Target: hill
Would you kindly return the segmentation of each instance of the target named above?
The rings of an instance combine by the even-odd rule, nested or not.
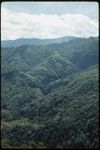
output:
[[[2,47],[1,56],[1,109],[2,107],[1,115],[2,119],[1,130],[1,143],[3,148],[99,148],[99,137],[98,133],[99,129],[99,104],[99,93],[99,87],[98,82],[99,78],[98,63],[98,37],[92,37],[87,39],[85,38],[76,38],[66,42],[46,45],[41,45],[36,46],[30,45],[24,45],[17,47],[6,48]]]
[[[3,40],[1,43],[2,47],[17,47],[23,45],[46,45],[55,43],[59,43],[66,42],[72,39],[76,38],[77,37],[67,36],[69,37],[65,37],[50,39],[45,39],[31,38],[21,38],[14,40]]]

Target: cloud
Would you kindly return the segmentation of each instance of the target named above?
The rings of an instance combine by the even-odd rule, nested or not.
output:
[[[37,38],[54,38],[64,36],[74,36],[83,37],[98,36],[98,21],[92,19],[84,15],[80,14],[71,14],[67,13],[62,15],[46,14],[33,14],[33,15],[28,13],[13,11],[4,7],[2,7],[1,10],[1,39],[4,40],[22,38],[20,37],[32,38],[36,37]]]

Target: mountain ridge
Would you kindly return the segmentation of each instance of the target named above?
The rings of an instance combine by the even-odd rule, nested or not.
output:
[[[55,43],[59,43],[66,42],[75,38],[76,38],[78,37],[70,36],[66,36],[64,37],[54,38],[46,39],[32,38],[19,38],[15,40],[2,40],[1,42],[1,46],[4,47],[15,47],[18,46],[16,47],[23,45],[46,45]]]

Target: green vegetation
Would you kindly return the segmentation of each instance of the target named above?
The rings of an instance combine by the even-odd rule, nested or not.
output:
[[[98,63],[98,38],[91,38],[93,37],[87,39],[83,38],[77,38],[65,43],[37,46],[22,46],[13,48],[2,48],[1,55],[1,111],[2,122],[1,123],[1,144],[2,148],[44,148],[42,149],[49,148],[98,148],[99,144],[99,137],[98,133],[99,129],[99,97],[99,87],[98,82],[99,78]]]

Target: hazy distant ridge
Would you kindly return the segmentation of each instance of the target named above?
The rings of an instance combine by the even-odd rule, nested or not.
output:
[[[5,40],[1,41],[1,46],[4,47],[15,47],[23,45],[46,45],[56,43],[68,42],[68,41],[73,39],[77,37],[69,36],[68,36],[66,37],[55,38],[49,39],[45,39],[31,38],[21,38],[14,40]]]

